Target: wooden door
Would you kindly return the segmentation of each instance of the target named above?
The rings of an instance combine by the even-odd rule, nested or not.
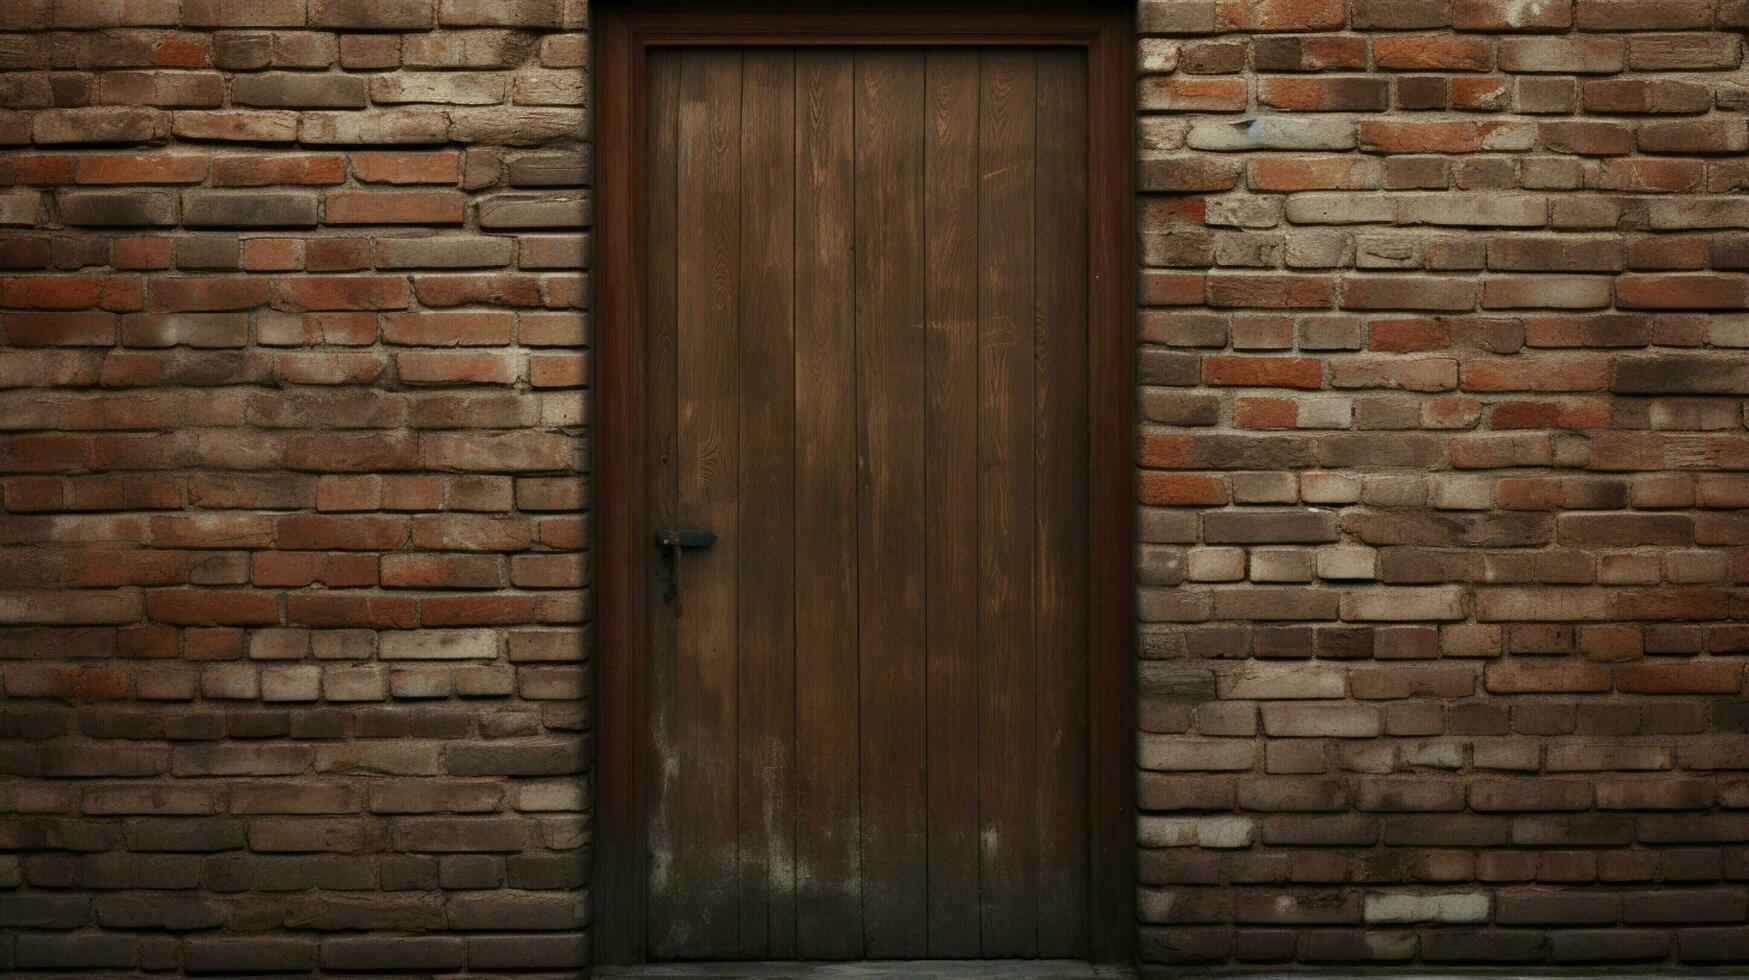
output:
[[[1087,55],[1083,48],[731,47],[651,48],[648,59],[646,122],[647,509],[653,529],[708,529],[716,540],[647,563],[646,953],[656,959],[782,958],[1076,957],[1088,955],[1088,342]]]

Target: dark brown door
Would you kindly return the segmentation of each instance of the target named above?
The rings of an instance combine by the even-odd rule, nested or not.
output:
[[[1068,48],[710,48],[653,48],[647,84],[649,512],[654,528],[710,530],[716,540],[649,563],[647,945],[653,959],[1080,956],[1088,954],[1087,57]]]

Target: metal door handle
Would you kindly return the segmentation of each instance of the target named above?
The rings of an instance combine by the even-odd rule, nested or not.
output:
[[[716,533],[707,529],[665,529],[655,531],[655,542],[657,546],[676,550],[708,547],[716,541]]]
[[[681,608],[679,586],[679,560],[682,549],[695,549],[708,547],[716,541],[716,533],[707,529],[671,529],[666,528],[655,531],[655,545],[662,548],[670,564],[670,581],[663,597],[669,602],[676,616],[680,615]]]

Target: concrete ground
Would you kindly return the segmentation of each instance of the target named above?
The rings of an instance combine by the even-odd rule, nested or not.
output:
[[[1131,969],[1067,961],[1008,960],[1004,961],[878,961],[843,963],[714,963],[656,964],[625,967],[596,967],[593,972],[595,978],[681,978],[685,980],[1128,980],[1136,975]]]

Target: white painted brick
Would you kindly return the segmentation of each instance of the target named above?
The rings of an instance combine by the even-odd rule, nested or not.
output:
[[[1261,706],[1264,731],[1267,735],[1280,737],[1369,738],[1378,736],[1382,731],[1381,717],[1378,709],[1369,705],[1330,703],[1270,703]]]
[[[1355,124],[1351,117],[1335,115],[1263,115],[1258,117],[1235,120],[1204,120],[1192,125],[1186,144],[1195,149],[1236,152],[1264,149],[1332,150],[1353,148],[1356,144]]]
[[[1193,582],[1225,582],[1238,581],[1244,579],[1246,562],[1245,552],[1238,548],[1195,548],[1185,552],[1186,577]]]
[[[1438,894],[1371,893],[1364,898],[1364,920],[1370,924],[1446,923],[1450,924],[1487,922],[1491,906],[1490,895],[1480,892]]]
[[[1381,588],[1347,592],[1341,598],[1341,615],[1344,620],[1364,622],[1409,622],[1465,619],[1464,589],[1459,586],[1425,588]]]
[[[1346,694],[1346,673],[1340,665],[1325,663],[1275,663],[1264,661],[1251,661],[1231,666],[1217,677],[1217,689],[1222,699],[1251,700],[1314,699],[1339,698]]]
[[[415,631],[385,633],[381,636],[379,657],[385,660],[443,660],[494,659],[498,652],[498,633],[487,629],[453,629],[439,630],[427,629]]]
[[[1137,765],[1144,770],[1159,771],[1241,771],[1250,769],[1254,766],[1255,746],[1251,740],[1231,739],[1196,739],[1173,735],[1142,735],[1139,740]]]
[[[1331,504],[1352,503],[1360,500],[1362,484],[1360,479],[1346,474],[1322,472],[1309,472],[1300,475],[1300,496],[1304,502],[1314,504]]]
[[[1284,211],[1287,220],[1294,224],[1389,224],[1395,216],[1391,200],[1387,196],[1379,194],[1332,193],[1307,193],[1293,195],[1287,199]]]
[[[1334,580],[1370,580],[1376,577],[1377,554],[1373,549],[1362,547],[1339,546],[1319,548],[1316,557],[1316,569],[1319,577]]]
[[[1137,842],[1144,847],[1177,847],[1196,846],[1227,849],[1247,847],[1255,840],[1256,822],[1250,818],[1233,816],[1178,817],[1143,816],[1137,820]]]

